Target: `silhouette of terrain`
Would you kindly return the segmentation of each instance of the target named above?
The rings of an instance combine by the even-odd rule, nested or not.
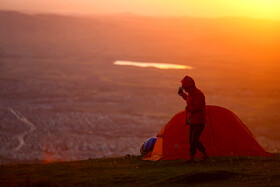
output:
[[[105,158],[91,159],[80,161],[61,162],[42,164],[37,163],[29,164],[18,164],[4,165],[0,166],[0,183],[4,186],[133,186],[224,186],[269,186],[274,187],[280,185],[279,171],[280,161],[279,153],[271,157],[214,157],[202,162],[198,160],[193,163],[184,163],[184,160],[174,160],[155,162],[150,162],[141,160],[141,156],[131,156],[111,158]]]
[[[199,88],[205,92],[207,104],[218,105],[228,108],[238,115],[249,128],[265,149],[274,152],[279,152],[279,135],[280,90],[278,73],[280,69],[280,22],[275,21],[244,18],[219,18],[215,19],[195,18],[156,18],[131,15],[98,16],[92,17],[78,17],[51,15],[30,15],[8,11],[0,11],[0,138],[1,142],[0,157],[3,163],[21,160],[69,160],[137,154],[142,143],[150,136],[155,136],[164,124],[177,112],[184,109],[185,102],[177,96],[177,89],[183,76],[187,74],[195,78]],[[115,60],[123,60],[180,64],[195,67],[191,70],[166,70],[112,65]]]

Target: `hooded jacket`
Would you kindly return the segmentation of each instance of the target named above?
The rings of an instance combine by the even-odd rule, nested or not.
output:
[[[193,83],[192,87],[188,92],[188,94],[182,94],[182,97],[186,100],[187,104],[186,109],[186,118],[187,116],[186,123],[189,124],[205,124],[206,122],[206,118],[205,105],[206,105],[205,101],[205,97],[201,90],[197,89],[194,82],[192,78],[191,81],[193,81]]]

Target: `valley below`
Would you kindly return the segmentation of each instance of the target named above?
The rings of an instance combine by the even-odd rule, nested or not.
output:
[[[27,161],[36,161],[49,162],[61,160],[78,160],[140,154],[139,150],[145,140],[157,134],[173,115],[185,109],[185,101],[176,94],[181,80],[186,75],[192,76],[195,80],[198,88],[204,92],[207,104],[221,106],[231,110],[246,124],[260,144],[269,152],[280,152],[279,122],[280,88],[279,82],[280,60],[277,36],[269,43],[263,43],[263,39],[256,39],[258,34],[264,37],[261,24],[276,25],[280,23],[267,22],[248,28],[244,24],[239,26],[248,33],[256,27],[259,29],[256,35],[233,35],[228,27],[222,36],[219,29],[231,22],[236,25],[236,20],[203,20],[188,18],[184,20],[163,20],[134,17],[121,17],[76,18],[51,15],[29,15],[1,11],[0,17],[0,164]],[[154,62],[190,66],[192,69],[160,69],[152,67],[118,66],[113,63],[117,61]],[[280,27],[270,27],[274,29],[265,32],[278,33]],[[248,41],[245,47],[239,44],[245,37]],[[267,52],[260,52],[264,46],[271,50]],[[252,23],[255,21],[244,18],[244,22]],[[213,35],[207,35],[207,28]],[[214,29],[213,24],[221,25]]]

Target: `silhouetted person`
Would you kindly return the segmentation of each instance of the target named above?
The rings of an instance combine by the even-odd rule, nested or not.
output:
[[[205,98],[204,94],[200,90],[196,88],[194,80],[190,77],[189,76],[185,76],[183,80],[181,80],[182,85],[183,86],[179,88],[178,94],[187,102],[186,111],[186,125],[190,125],[189,133],[190,151],[190,160],[193,161],[196,153],[197,149],[201,152],[203,153],[203,159],[209,158],[208,157],[205,147],[203,145],[200,141],[199,139],[205,127],[206,120],[205,103]]]

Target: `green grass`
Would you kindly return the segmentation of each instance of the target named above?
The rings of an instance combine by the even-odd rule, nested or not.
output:
[[[164,161],[153,162],[149,161],[142,161],[140,156],[128,156],[119,158],[91,159],[82,161],[64,162],[60,162],[44,164],[28,164],[6,165],[0,166],[0,186],[170,186],[168,185],[177,186],[280,186],[280,154],[273,157],[213,157],[206,161],[200,161],[198,160],[193,163],[186,163],[182,160]]]

